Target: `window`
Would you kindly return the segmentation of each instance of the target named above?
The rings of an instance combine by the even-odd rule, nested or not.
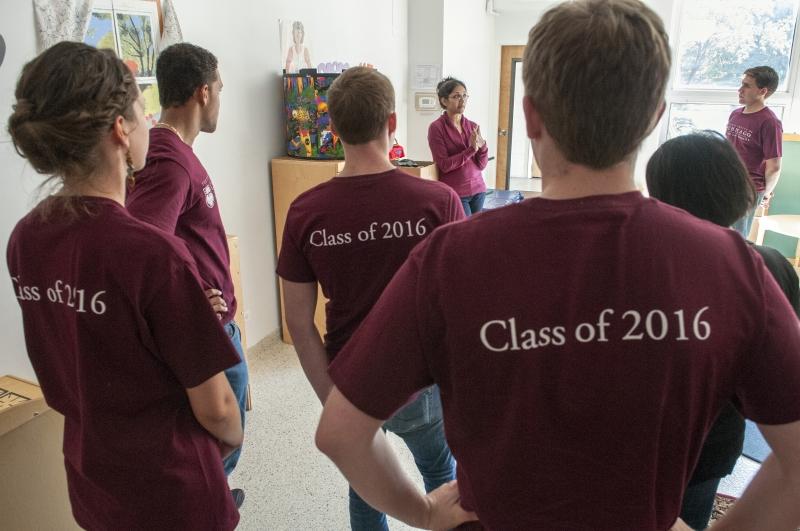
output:
[[[152,125],[157,122],[161,111],[155,73],[155,68],[159,20],[157,2],[148,0],[95,0],[88,28],[84,40],[88,44],[101,48],[111,49],[123,60],[136,78],[145,100],[145,117]]]
[[[731,111],[739,106],[737,93],[744,70],[752,66],[769,65],[777,71],[781,80],[777,92],[770,97],[769,105],[781,119],[789,115],[794,84],[794,71],[797,60],[795,50],[799,0],[762,0],[758,2],[739,0],[684,0],[678,3],[676,13],[677,31],[673,33],[673,60],[672,85],[669,97],[668,119],[665,134],[667,138],[701,129],[712,129],[724,133],[728,117]]]

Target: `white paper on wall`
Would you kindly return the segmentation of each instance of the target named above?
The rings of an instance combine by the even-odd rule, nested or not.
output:
[[[441,78],[441,65],[416,65],[415,68],[414,85],[413,89],[424,90],[435,90],[437,85]]]

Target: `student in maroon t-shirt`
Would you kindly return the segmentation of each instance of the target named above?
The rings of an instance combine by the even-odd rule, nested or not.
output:
[[[745,106],[735,110],[730,115],[726,131],[726,136],[743,160],[757,192],[757,200],[753,207],[732,226],[746,238],[749,234],[756,207],[763,202],[767,205],[780,178],[782,150],[782,124],[773,111],[766,106],[765,100],[775,92],[779,83],[779,77],[775,70],[767,65],[746,69],[739,92],[739,103]]]
[[[704,436],[724,404],[733,400],[743,415],[756,421],[774,451],[742,498],[717,525],[718,529],[794,529],[800,522],[800,329],[789,304],[761,260],[739,235],[640,194],[633,177],[636,150],[660,119],[671,61],[666,32],[659,17],[639,0],[578,0],[549,9],[530,33],[524,60],[526,129],[543,175],[543,196],[442,227],[417,246],[329,370],[334,385],[321,416],[316,441],[372,505],[420,527],[448,528],[464,517],[446,511],[473,510],[486,529],[629,531],[687,529],[678,518],[684,489],[699,455]],[[458,464],[459,504],[431,507],[410,484],[383,440],[375,437],[382,421],[414,392],[434,382],[440,385],[447,438]]]
[[[333,384],[327,373],[327,367],[360,324],[413,247],[438,226],[465,217],[458,196],[444,184],[422,180],[394,168],[387,155],[396,129],[395,94],[389,78],[370,68],[350,68],[333,82],[328,93],[330,118],[345,148],[345,167],[336,177],[300,195],[292,204],[288,213],[277,271],[282,281],[287,324],[302,366],[318,398],[324,403]],[[437,386],[429,386],[385,423],[383,427],[404,439],[414,457],[429,492],[454,479],[454,464],[444,436],[439,392]],[[367,505],[352,488],[350,494],[350,521],[353,531],[387,529],[386,516]],[[318,282],[329,301],[326,308],[327,331],[323,345],[314,322]],[[391,368],[384,373],[374,373],[371,378],[377,383],[390,376]],[[455,486],[449,484],[444,491],[455,492]]]
[[[220,93],[223,86],[216,57],[205,49],[188,43],[180,43],[166,48],[159,56],[156,69],[162,113],[161,120],[150,132],[150,142],[146,167],[138,173],[125,204],[132,215],[182,239],[195,259],[210,302],[216,311],[242,361],[225,372],[239,403],[242,422],[244,426],[248,376],[241,343],[241,333],[234,320],[236,307],[227,240],[212,181],[192,149],[192,144],[200,132],[213,133],[216,129],[220,106]],[[237,449],[224,462],[226,474],[230,474],[239,460],[241,449]],[[244,491],[235,488],[232,493],[239,507],[244,499]]]
[[[17,101],[7,126],[16,149],[40,173],[55,176],[48,180],[61,185],[17,224],[8,243],[7,258],[12,285],[22,311],[27,351],[48,404],[65,416],[63,449],[72,510],[77,523],[85,529],[231,530],[240,519],[228,489],[220,458],[242,444],[242,429],[236,399],[222,371],[238,362],[238,358],[199,284],[196,267],[181,241],[131,217],[124,207],[126,179],[144,165],[149,140],[142,97],[130,70],[111,52],[72,42],[58,43],[25,66],[16,89]]]

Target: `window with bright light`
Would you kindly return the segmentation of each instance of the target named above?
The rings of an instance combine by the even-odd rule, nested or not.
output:
[[[724,132],[730,112],[739,106],[737,94],[743,72],[750,67],[768,65],[775,69],[781,78],[777,92],[770,97],[768,104],[782,119],[791,105],[793,86],[796,45],[795,38],[800,0],[763,0],[756,2],[749,0],[683,0],[680,4],[677,30],[673,36],[674,48],[674,65],[666,134],[668,138],[702,129],[710,129]]]

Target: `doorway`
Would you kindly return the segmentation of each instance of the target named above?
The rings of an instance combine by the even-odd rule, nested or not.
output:
[[[497,146],[496,181],[496,189],[541,192],[541,172],[536,163],[526,131],[522,101],[524,94],[524,87],[522,77],[522,65],[524,46],[501,46],[501,65]]]

